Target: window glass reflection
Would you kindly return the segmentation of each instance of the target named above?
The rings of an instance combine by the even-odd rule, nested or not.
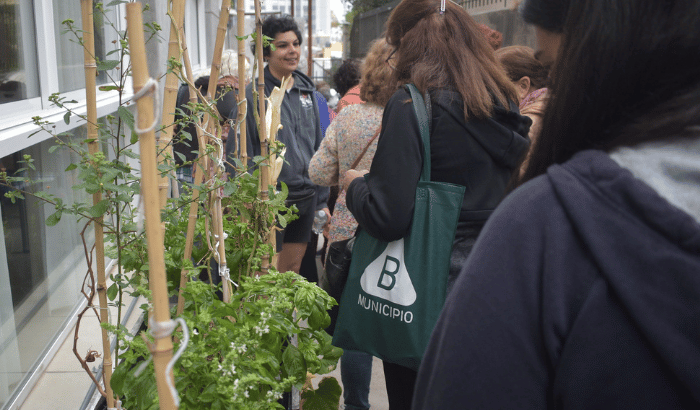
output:
[[[67,92],[85,88],[84,67],[84,48],[79,44],[76,34],[82,36],[82,32],[72,33],[64,22],[71,19],[75,30],[80,30],[82,25],[81,8],[81,3],[77,1],[53,0],[53,6],[54,26],[56,42],[59,84],[59,92]],[[118,59],[118,54],[106,55],[112,50],[116,49],[118,44],[113,43],[119,37],[112,25],[116,23],[116,14],[113,7],[102,12],[96,9],[93,14],[95,45],[95,58],[100,61]],[[111,82],[109,75],[114,78],[115,69],[108,71],[98,71],[97,85]]]
[[[39,85],[37,68],[35,27],[34,22],[33,1],[28,0],[20,1],[0,1],[0,57],[0,104],[34,98],[39,96]]]
[[[81,284],[86,271],[86,265],[80,233],[86,221],[78,223],[75,217],[65,214],[55,227],[46,227],[44,220],[55,211],[53,207],[29,195],[13,203],[3,195],[8,188],[0,188],[0,211],[2,222],[2,235],[0,255],[0,408],[4,405],[24,377],[31,371],[49,343],[62,328],[80,299]],[[63,199],[65,203],[72,203],[77,200],[90,201],[86,194],[71,187],[78,183],[77,170],[65,172],[69,164],[79,161],[78,155],[62,148],[50,154],[48,149],[56,143],[50,139],[19,152],[0,158],[0,169],[12,174],[24,165],[20,162],[25,154],[33,156],[36,170],[19,174],[42,182],[20,182],[14,186],[28,192],[47,191]],[[73,141],[83,141],[86,137],[85,126],[71,131]],[[94,242],[94,235],[90,229],[85,232],[88,245]]]

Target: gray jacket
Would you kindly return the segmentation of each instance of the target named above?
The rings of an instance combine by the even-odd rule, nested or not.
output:
[[[279,176],[277,188],[280,189],[282,181],[289,187],[289,199],[305,197],[314,193],[318,192],[316,210],[326,208],[330,189],[316,185],[311,182],[308,173],[308,166],[311,159],[318,148],[324,136],[321,127],[318,104],[314,94],[315,88],[311,79],[296,69],[293,74],[294,80],[294,86],[286,93],[281,108],[281,122],[283,127],[278,133],[277,139],[286,145],[286,151],[284,158],[285,162]],[[246,91],[248,114],[246,119],[247,139],[247,151],[249,157],[259,156],[261,152],[259,137],[253,113],[253,82],[247,86]],[[265,71],[265,95],[269,96],[274,87],[282,86],[280,81],[273,76],[267,66]],[[226,145],[227,155],[231,155],[235,149],[234,143],[237,138],[232,127]],[[238,111],[235,107],[228,118],[235,118]],[[320,115],[329,115],[326,111]]]

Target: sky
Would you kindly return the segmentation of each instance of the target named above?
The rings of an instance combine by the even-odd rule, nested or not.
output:
[[[336,16],[340,21],[343,21],[345,14],[345,9],[342,0],[330,0],[330,6],[331,10]]]

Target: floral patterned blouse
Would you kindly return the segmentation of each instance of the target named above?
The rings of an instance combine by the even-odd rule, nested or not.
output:
[[[309,169],[309,176],[313,183],[323,186],[338,185],[345,173],[352,165],[381,127],[383,108],[375,104],[369,103],[346,106],[331,123],[321,144],[310,162]],[[340,191],[330,223],[329,243],[349,238],[353,236],[357,227],[357,223],[347,208],[345,199],[346,191]],[[355,169],[362,170],[369,169],[376,150],[378,138],[376,137]]]

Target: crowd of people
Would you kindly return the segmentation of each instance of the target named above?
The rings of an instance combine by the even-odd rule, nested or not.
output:
[[[431,180],[465,187],[450,258],[444,306],[418,370],[384,360],[384,372],[390,409],[700,408],[700,161],[700,78],[696,72],[700,49],[700,3],[696,0],[523,0],[518,13],[535,29],[538,50],[504,42],[499,32],[478,23],[456,2],[435,0],[402,0],[389,15],[384,38],[375,41],[363,61],[347,60],[338,70],[334,82],[341,99],[332,111],[309,77],[298,70],[302,34],[292,18],[271,15],[263,22],[263,34],[273,39],[265,51],[265,94],[291,76],[282,105],[279,139],[286,147],[285,162],[277,183],[289,187],[288,203],[296,205],[299,217],[278,233],[278,269],[299,272],[318,210],[330,216],[325,232],[330,243],[352,238],[359,229],[384,242],[399,240],[411,230],[415,196],[424,161],[420,127],[406,84],[413,84],[424,97],[429,118]],[[340,362],[346,409],[367,409],[372,355],[347,349]],[[247,142],[250,157],[261,153],[248,85]],[[235,129],[226,142],[227,152],[235,150]],[[235,106],[223,115],[235,119]]]

